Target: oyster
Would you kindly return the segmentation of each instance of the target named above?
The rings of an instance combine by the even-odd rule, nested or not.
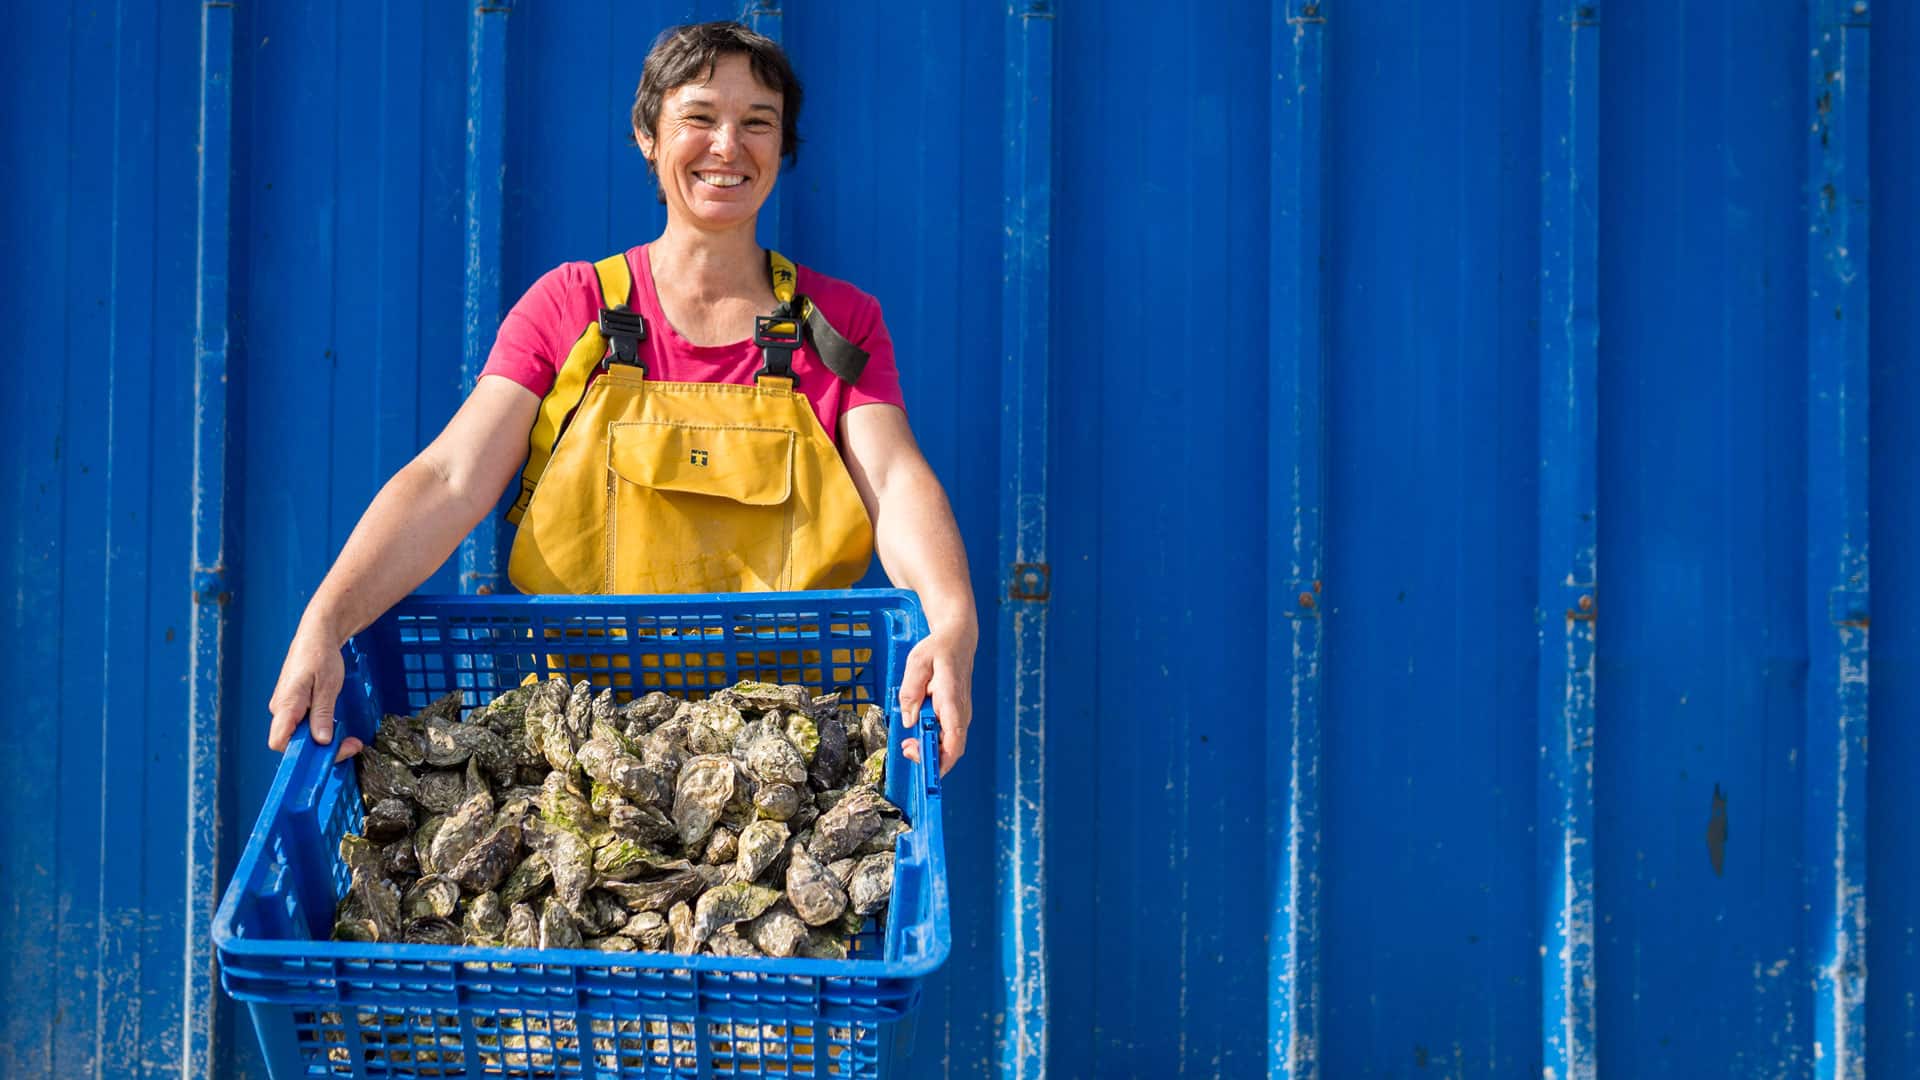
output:
[[[788,827],[780,821],[761,820],[749,824],[738,837],[731,880],[749,882],[756,881],[777,861],[789,838]]]
[[[523,830],[523,838],[528,845],[543,855],[550,870],[555,895],[570,909],[578,909],[594,879],[593,850],[579,834],[569,829],[534,819]]]
[[[483,784],[479,790],[472,792],[446,820],[432,840],[431,859],[434,866],[447,871],[457,865],[466,852],[483,837],[491,824],[495,808],[491,793]]]
[[[765,784],[758,787],[753,795],[755,812],[759,818],[783,822],[791,819],[800,808],[801,798],[799,791],[795,786],[783,784]]]
[[[468,903],[463,918],[462,927],[465,945],[496,946],[502,944],[507,924],[507,912],[497,893],[489,891],[480,894]]]
[[[634,939],[644,951],[662,951],[670,941],[671,930],[664,915],[657,911],[642,911],[632,915],[620,929],[619,934]]]
[[[705,863],[716,866],[734,863],[738,849],[738,834],[726,825],[716,826],[708,838],[702,858]]]
[[[454,770],[426,770],[415,782],[413,799],[431,814],[451,814],[468,798],[464,773]]]
[[[890,851],[867,856],[860,861],[852,874],[847,889],[851,909],[861,915],[874,914],[887,905],[891,897],[895,857]]]
[[[384,844],[411,834],[414,824],[412,807],[405,799],[397,796],[380,800],[367,810],[363,820],[362,833],[368,839]]]
[[[375,734],[373,749],[405,766],[417,767],[425,763],[425,721],[420,717],[390,716],[385,717]]]
[[[719,928],[707,942],[708,949],[713,955],[729,957],[757,957],[763,955],[761,951],[749,941],[732,924]]]
[[[769,957],[787,957],[795,955],[808,941],[809,929],[783,901],[772,906],[745,925],[744,936]]]
[[[534,851],[521,861],[509,874],[498,890],[501,902],[510,908],[514,905],[535,896],[551,882],[552,878],[549,866],[544,855]]]
[[[862,750],[859,756],[863,759],[878,751],[885,749],[889,741],[888,721],[884,712],[878,704],[869,703],[859,706],[858,717],[860,739]]]
[[[694,938],[694,920],[691,906],[684,901],[673,904],[667,914],[667,919],[672,935],[674,952],[688,954],[695,952],[699,948],[700,942]]]
[[[759,722],[745,730],[751,733],[744,741],[744,756],[747,770],[756,781],[768,784],[802,784],[808,780],[807,763],[800,750],[789,741],[781,727],[772,719]]]
[[[786,875],[786,896],[796,914],[809,926],[822,926],[839,917],[846,910],[847,896],[841,886],[800,840],[796,839],[788,848],[789,862]]]
[[[372,747],[367,747],[357,757],[359,782],[364,804],[369,808],[391,798],[409,799],[414,797],[416,781],[412,771],[398,756],[390,756]]]
[[[445,919],[453,914],[460,895],[458,886],[444,877],[430,876],[420,879],[406,891],[402,902],[403,912],[409,920],[434,919]]]
[[[522,828],[518,820],[512,818],[496,826],[468,850],[448,873],[448,877],[469,895],[488,892],[499,886],[515,866],[520,849]]]
[[[503,935],[503,945],[513,948],[539,948],[540,930],[540,920],[531,906],[525,902],[512,905]]]
[[[539,919],[539,947],[545,949],[582,947],[583,940],[579,927],[565,905],[556,897],[548,897],[542,904]]]
[[[849,855],[882,826],[882,813],[898,813],[897,809],[874,790],[865,787],[853,789],[825,812],[814,826],[810,850],[815,857],[826,862],[832,862]]]
[[[707,881],[690,867],[684,871],[670,874],[653,880],[621,882],[603,882],[600,887],[622,899],[630,911],[663,911],[678,903],[691,900],[707,887]]]
[[[446,918],[427,918],[408,921],[404,936],[404,942],[412,944],[449,945],[462,945],[463,936],[459,926]]]
[[[721,927],[756,918],[780,899],[781,893],[776,889],[747,882],[741,882],[721,886],[708,891],[699,898],[694,910],[693,936],[697,942],[704,942]]]
[[[717,755],[702,755],[691,759],[681,768],[672,813],[680,842],[689,847],[704,839],[734,797],[736,786],[736,773],[733,761],[728,757]]]
[[[635,941],[627,937],[615,935],[603,937],[591,938],[586,941],[586,946],[602,952],[632,952],[639,951]]]
[[[850,756],[849,739],[846,727],[838,713],[828,713],[814,717],[816,733],[816,747],[811,756],[808,767],[809,780],[814,790],[826,790],[840,785]]]
[[[860,772],[860,783],[878,789],[884,789],[888,750],[883,747],[872,752],[862,764]]]

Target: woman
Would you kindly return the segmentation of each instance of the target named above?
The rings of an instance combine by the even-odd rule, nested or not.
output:
[[[942,726],[942,773],[965,752],[977,624],[962,544],[945,494],[918,449],[903,409],[890,341],[875,300],[850,286],[786,262],[757,246],[754,227],[782,160],[795,157],[801,88],[778,45],[735,22],[679,27],[663,35],[646,59],[633,111],[634,138],[656,178],[668,220],[660,238],[598,264],[565,264],[539,279],[505,319],[482,377],[444,431],[377,494],[304,612],[271,700],[270,746],[281,751],[309,712],[317,742],[332,742],[334,703],[344,680],[341,645],[432,575],[521,472],[510,577],[528,592],[720,591],[725,589],[843,587],[861,575],[876,548],[890,580],[921,595],[931,632],[909,655],[899,702],[910,725],[929,697]],[[359,740],[345,738],[335,757],[357,753]],[[917,761],[918,739],[902,748]]]

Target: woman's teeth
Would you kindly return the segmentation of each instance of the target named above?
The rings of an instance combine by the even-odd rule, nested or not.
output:
[[[696,173],[696,179],[711,185],[719,187],[729,187],[736,186],[743,182],[745,178],[738,175],[724,175]]]

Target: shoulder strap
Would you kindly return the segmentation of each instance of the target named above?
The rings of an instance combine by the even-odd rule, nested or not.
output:
[[[857,381],[869,358],[867,352],[849,341],[831,325],[822,311],[809,298],[797,294],[797,269],[791,261],[776,251],[769,250],[769,269],[778,306],[770,318],[762,320],[775,339],[785,337],[797,343],[802,336],[811,344],[825,366],[843,382],[851,384]],[[763,342],[763,351],[767,351],[767,364],[763,370],[780,370],[771,349],[779,349],[778,344],[770,347]],[[800,323],[797,327],[792,320],[796,314]]]
[[[528,509],[536,487],[559,440],[580,403],[592,374],[608,356],[610,344],[607,329],[610,316],[629,312],[628,303],[632,286],[631,271],[624,252],[596,262],[595,268],[602,300],[601,318],[584,329],[566,357],[548,394],[543,399],[529,438],[529,451],[521,479],[521,492],[505,516],[510,523],[518,524]],[[640,324],[637,337],[621,333],[618,347],[623,353],[630,348],[637,354],[637,342],[645,337],[644,323],[634,314],[630,320]],[[637,357],[620,356],[620,360],[637,363]]]

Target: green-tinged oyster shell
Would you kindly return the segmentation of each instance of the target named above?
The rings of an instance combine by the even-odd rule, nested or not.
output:
[[[861,766],[859,780],[861,784],[884,790],[888,752],[884,747],[870,754]]]
[[[462,923],[464,944],[478,946],[497,946],[503,943],[508,917],[506,908],[502,904],[497,893],[489,891],[475,896],[466,906]]]
[[[529,854],[516,865],[498,889],[501,902],[509,908],[535,896],[551,882],[551,872],[545,856],[536,851]]]

